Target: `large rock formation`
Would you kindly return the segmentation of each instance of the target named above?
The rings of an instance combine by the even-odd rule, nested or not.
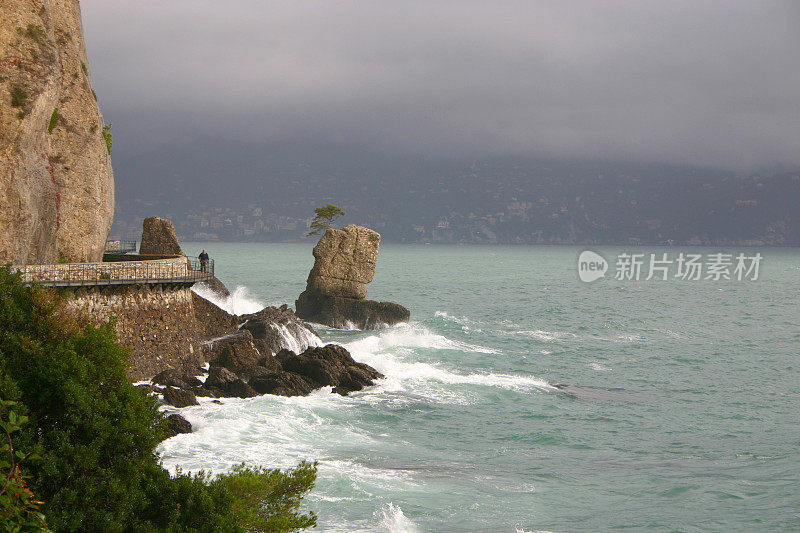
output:
[[[149,217],[144,219],[142,236],[139,250],[139,254],[144,255],[183,255],[174,228],[173,223],[169,220],[158,217]]]
[[[84,41],[79,3],[74,0],[2,0],[0,6],[0,263],[11,262],[15,264],[92,261],[101,261],[105,243],[113,217],[114,189],[110,157],[103,133],[104,122],[93,94]]]
[[[315,263],[308,277],[306,290],[296,300],[296,312],[299,317],[309,321],[339,328],[356,327],[360,329],[374,329],[409,320],[410,314],[406,308],[398,304],[365,300],[367,293],[366,284],[373,280],[381,235],[370,229],[353,225],[340,229],[328,229],[313,249]]]
[[[381,235],[370,229],[354,225],[350,225],[340,229],[328,229],[313,249],[315,263],[308,277],[306,289],[328,296],[362,299],[367,295],[366,284],[373,280],[376,265]]]

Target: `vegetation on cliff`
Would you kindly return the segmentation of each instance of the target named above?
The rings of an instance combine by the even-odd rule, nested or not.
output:
[[[27,423],[14,429],[14,448],[35,455],[22,462],[4,466],[7,479],[12,479],[17,467],[28,482],[29,502],[42,501],[41,510],[54,531],[191,531],[202,532],[291,531],[315,525],[314,513],[299,513],[301,498],[314,486],[316,464],[302,463],[291,471],[240,467],[228,474],[213,478],[207,474],[170,476],[162,467],[154,449],[164,434],[164,420],[153,399],[129,383],[126,373],[127,351],[116,342],[112,325],[95,327],[65,312],[57,293],[38,287],[25,287],[6,267],[0,271],[0,400],[14,402],[15,421],[27,416]],[[14,514],[0,515],[0,529],[14,531]]]
[[[310,230],[305,236],[313,236],[324,232],[331,227],[332,222],[337,218],[347,214],[339,207],[330,203],[326,205],[315,209],[315,215],[310,225]]]

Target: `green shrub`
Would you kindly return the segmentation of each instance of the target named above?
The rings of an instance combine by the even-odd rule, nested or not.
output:
[[[112,143],[113,139],[110,130],[113,124],[114,123],[110,123],[103,126],[102,130],[102,134],[106,144],[108,153],[110,154],[112,149]]]
[[[33,531],[44,532],[48,531],[43,515],[39,510],[41,502],[37,501],[20,469],[20,464],[24,461],[35,458],[14,446],[12,434],[18,431],[28,421],[27,417],[18,415],[14,409],[16,402],[0,400],[0,435],[2,439],[0,443],[0,468],[4,480],[3,488],[0,492],[0,525],[3,531]]]
[[[306,515],[298,513],[302,496],[312,489],[315,483],[317,468],[316,463],[303,462],[294,469],[285,473],[277,469],[257,468],[249,469],[243,464],[234,468],[230,474],[221,475],[212,482],[212,486],[217,486],[229,492],[232,497],[235,521],[249,531],[289,532],[316,526],[316,518],[312,512]]]
[[[59,116],[59,112],[57,107],[54,109],[49,122],[48,127],[48,134],[51,134],[52,132],[55,128],[58,122]]]
[[[296,514],[301,497],[314,485],[315,465],[303,464],[288,473],[272,470],[242,468],[212,480],[207,474],[170,476],[161,466],[154,449],[163,436],[164,418],[158,411],[154,399],[130,383],[126,374],[127,352],[116,340],[112,323],[97,327],[83,322],[64,308],[60,296],[53,290],[35,286],[27,287],[6,267],[0,268],[0,398],[16,402],[17,415],[29,417],[29,422],[16,432],[16,448],[36,453],[40,459],[22,464],[22,473],[30,478],[30,489],[44,502],[42,509],[53,531],[118,532],[241,532],[258,530],[289,531],[315,524],[315,516]]]

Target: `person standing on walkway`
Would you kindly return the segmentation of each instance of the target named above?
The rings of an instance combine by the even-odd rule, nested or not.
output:
[[[203,272],[207,272],[207,268],[209,260],[209,256],[206,251],[204,248],[198,257],[199,261],[200,259],[201,269]]]

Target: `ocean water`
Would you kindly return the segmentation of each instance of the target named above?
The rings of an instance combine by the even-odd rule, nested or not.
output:
[[[412,322],[377,331],[346,331],[317,328],[321,342],[343,343],[356,359],[368,363],[387,376],[374,387],[344,398],[324,389],[307,397],[288,398],[268,396],[181,409],[197,430],[165,441],[160,448],[165,466],[223,471],[240,462],[287,467],[302,459],[319,460],[319,481],[305,504],[319,516],[318,531],[553,532],[628,530],[635,531],[800,531],[800,251],[793,249],[729,250],[763,254],[758,280],[579,281],[577,271],[578,247],[501,247],[384,245],[368,297],[402,303],[412,311]],[[245,244],[189,243],[183,248],[195,256],[204,246],[216,261],[217,276],[236,292],[224,305],[240,313],[295,301],[313,261],[309,244]],[[711,253],[719,250],[636,249],[636,253]],[[611,264],[621,248],[596,248]]]

